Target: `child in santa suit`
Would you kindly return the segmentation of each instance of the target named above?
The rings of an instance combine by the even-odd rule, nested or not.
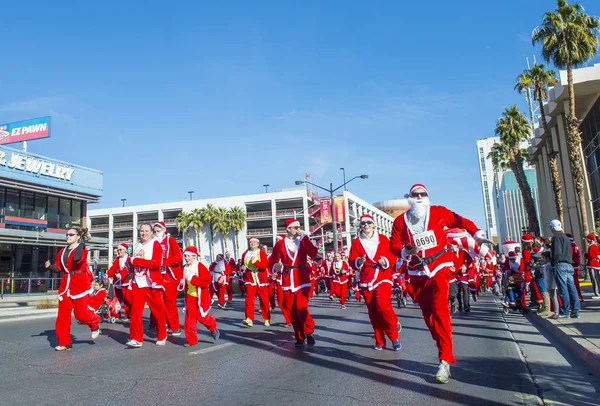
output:
[[[104,302],[107,296],[107,292],[103,285],[97,281],[93,283],[93,290],[90,294],[88,300],[88,308],[92,311],[96,312]]]
[[[129,291],[128,289],[133,275],[131,271],[132,269],[131,260],[127,252],[128,245],[123,243],[118,246],[116,250],[117,255],[111,266],[108,270],[106,274],[110,281],[114,283],[115,295],[121,306],[123,308],[125,317],[121,319],[129,319],[130,315],[130,304]]]
[[[249,248],[242,256],[242,262],[243,264],[241,268],[244,272],[244,281],[246,290],[245,311],[245,318],[242,323],[248,327],[252,327],[255,313],[255,297],[259,295],[260,311],[264,320],[264,326],[270,326],[270,313],[268,292],[269,280],[269,274],[267,271],[268,261],[266,252],[260,248],[260,243],[257,237],[251,237],[249,240]]]
[[[187,346],[195,346],[198,342],[197,327],[197,323],[201,324],[209,330],[215,342],[218,340],[220,335],[215,318],[209,314],[213,300],[209,287],[213,279],[207,268],[203,264],[198,261],[198,252],[196,247],[192,246],[186,248],[183,255],[185,264],[184,271],[184,278],[179,285],[178,290],[185,290],[185,316],[184,327]]]
[[[218,300],[218,307],[223,309],[226,305],[225,299],[225,295],[227,287],[229,274],[231,273],[229,262],[225,260],[224,254],[218,254],[215,262],[211,263],[209,270],[212,276],[212,282],[210,285],[210,290],[211,298],[216,292]]]
[[[342,257],[341,253],[336,253],[334,261],[332,265],[333,281],[332,279],[333,285],[334,294],[340,299],[340,304],[342,309],[346,309],[346,300],[348,284],[348,278],[349,266],[348,262],[344,261]],[[332,299],[332,296],[329,297]]]

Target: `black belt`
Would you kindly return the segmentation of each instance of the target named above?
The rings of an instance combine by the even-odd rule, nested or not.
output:
[[[306,267],[306,265],[300,265],[298,266],[284,266],[284,270],[289,270],[287,271],[294,269],[302,269]]]
[[[443,248],[443,249],[436,253],[427,257],[423,257],[423,258],[417,256],[418,261],[423,264],[427,264],[427,265],[433,262],[438,258],[445,253],[446,253],[446,248]]]
[[[562,263],[571,264],[569,261],[558,261],[558,263]]]

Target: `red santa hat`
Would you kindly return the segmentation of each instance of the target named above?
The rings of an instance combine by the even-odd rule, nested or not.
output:
[[[166,232],[167,228],[166,225],[164,221],[160,221],[155,223],[154,222],[153,227],[158,226],[162,227]]]
[[[125,250],[126,252],[128,249],[128,245],[126,243],[123,243],[119,244],[116,248],[116,249],[120,249],[121,248]]]
[[[427,194],[428,194],[428,191],[424,184],[415,184],[410,188],[409,192],[409,196],[415,189],[420,188],[424,189]]]
[[[573,242],[574,240],[574,238],[572,234],[568,233],[566,235],[569,239],[569,240]]]
[[[533,243],[534,241],[533,235],[526,233],[522,235],[522,242],[529,243]]]
[[[300,226],[300,222],[297,220],[293,218],[290,218],[286,220],[285,225],[286,229],[288,229],[291,227],[293,227]]]
[[[217,254],[216,258],[218,262],[219,261],[224,259],[224,255],[220,253],[221,254]]]
[[[594,234],[591,233],[587,235],[586,239],[589,241],[596,241],[596,238]]]
[[[249,243],[253,241],[255,241],[259,243],[260,245],[260,240],[256,237],[255,236],[251,236],[250,238],[249,236],[248,243]]]
[[[517,257],[517,255],[515,251],[510,251],[508,254],[509,259],[516,259]]]
[[[360,222],[365,222],[370,221],[374,223],[375,223],[374,218],[369,214],[362,214],[360,218]]]
[[[198,256],[199,254],[197,248],[198,247],[192,246],[188,246],[184,251],[184,255],[186,254],[195,255],[193,256]]]
[[[286,235],[284,234],[278,234],[276,237],[276,241],[278,241],[286,238]]]

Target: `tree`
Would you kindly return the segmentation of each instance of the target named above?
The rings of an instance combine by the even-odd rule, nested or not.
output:
[[[214,240],[215,226],[217,222],[218,216],[218,212],[215,206],[211,204],[206,204],[208,205],[204,208],[199,209],[199,218],[201,219],[202,223],[208,225],[210,233],[211,239],[211,249],[212,247],[211,255],[211,259],[214,259],[214,245],[215,241]]]
[[[500,143],[494,144],[491,151],[488,155],[492,162],[496,170],[510,168],[514,174],[521,193],[523,202],[528,218],[528,230],[540,236],[540,228],[536,213],[535,203],[532,196],[531,189],[527,181],[523,165],[527,156],[526,150],[520,148],[521,141],[527,139],[530,131],[529,123],[525,116],[520,112],[516,105],[505,109],[501,118],[497,121],[495,134],[500,137]]]
[[[230,208],[228,212],[230,223],[231,228],[235,233],[236,257],[240,257],[239,252],[239,232],[246,227],[246,213],[243,207],[235,206]]]
[[[224,246],[226,252],[228,250],[227,239],[230,229],[231,231],[230,220],[228,214],[228,209],[220,207],[215,210],[217,210],[217,217],[215,225],[215,231],[223,236]]]
[[[176,218],[176,225],[179,233],[183,232],[186,234],[188,243],[187,246],[191,246],[191,237],[190,233],[191,223],[191,214],[181,211]]]
[[[559,68],[567,70],[567,76],[569,100],[569,113],[567,117],[567,124],[569,157],[572,167],[572,173],[578,198],[581,218],[583,235],[588,235],[587,201],[585,197],[583,157],[581,132],[579,130],[579,123],[575,111],[575,99],[573,77],[573,68],[584,64],[596,55],[598,48],[598,41],[597,32],[600,27],[598,18],[587,15],[580,4],[567,4],[567,0],[558,0],[555,12],[546,12],[543,17],[542,24],[533,31],[532,42],[535,46],[536,42],[542,44],[542,56],[547,62],[551,62]]]
[[[552,70],[547,70],[545,66],[536,62],[533,67],[524,71],[517,78],[517,82],[515,88],[520,94],[528,89],[532,89],[535,98],[539,105],[542,125],[546,136],[546,148],[548,159],[549,172],[550,172],[557,218],[563,223],[563,205],[561,193],[562,187],[562,183],[559,175],[557,153],[554,149],[552,138],[548,125],[542,102],[548,98],[547,88],[554,85],[559,81],[556,77],[556,72]]]
[[[201,230],[204,225],[204,222],[202,216],[201,209],[196,209],[191,210],[193,211],[190,214],[190,226],[195,230],[196,238],[196,245],[200,255],[202,251],[201,246]]]

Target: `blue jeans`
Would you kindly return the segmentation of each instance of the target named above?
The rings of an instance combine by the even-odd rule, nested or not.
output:
[[[540,293],[546,293],[547,291],[546,287],[545,280],[543,277],[535,279],[535,283],[537,284],[538,289]]]
[[[580,311],[580,303],[574,282],[574,270],[571,264],[565,263],[558,263],[554,268],[554,273],[559,295],[562,301],[562,305],[560,309],[560,314],[562,315],[569,316],[571,311],[576,315],[578,315]]]

